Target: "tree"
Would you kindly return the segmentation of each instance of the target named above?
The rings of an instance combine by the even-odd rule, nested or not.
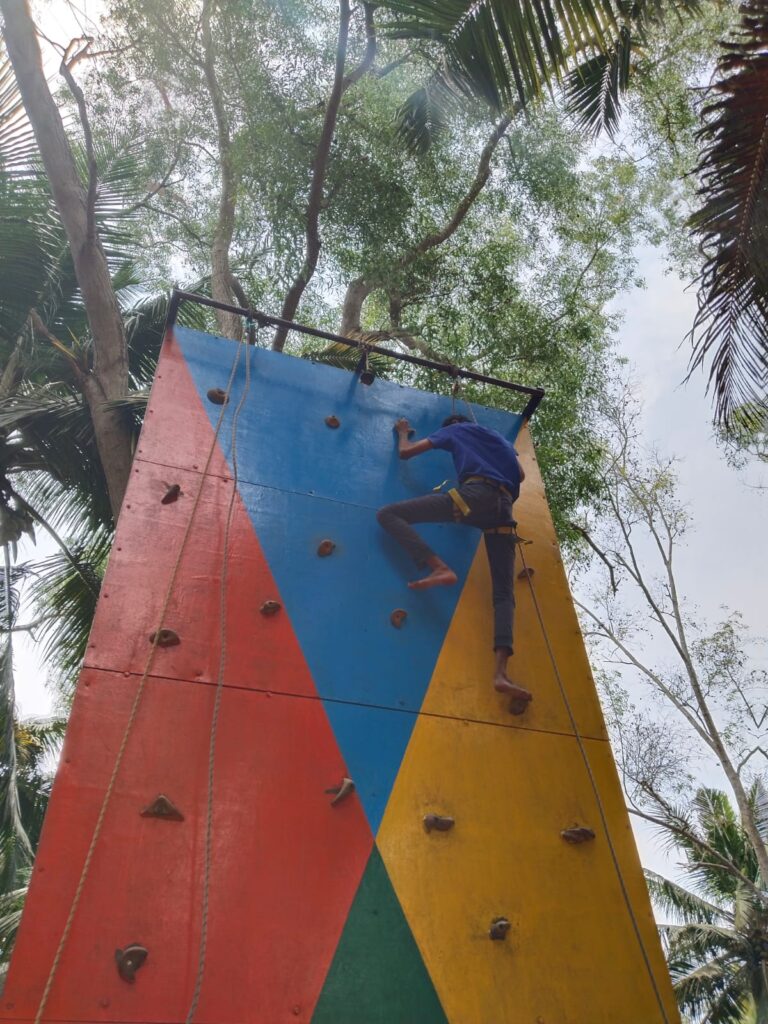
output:
[[[736,33],[723,43],[715,80],[710,89],[700,134],[702,153],[696,170],[700,205],[689,221],[700,242],[704,260],[700,278],[699,308],[692,332],[696,341],[692,364],[694,369],[711,358],[709,380],[714,386],[717,418],[727,426],[737,417],[753,429],[764,429],[768,406],[768,221],[768,147],[766,143],[766,120],[768,116],[768,20],[761,0],[748,0],[741,6],[741,21]]]
[[[16,0],[1,0],[0,8],[3,18],[3,33],[19,90],[40,151],[60,218],[66,234],[93,341],[93,363],[82,375],[80,383],[94,426],[94,434],[108,488],[113,517],[117,518],[128,479],[132,454],[130,430],[121,411],[112,404],[126,395],[128,384],[128,360],[122,321],[101,236],[96,222],[95,209],[99,183],[99,170],[83,94],[72,74],[72,65],[86,54],[87,48],[63,55],[61,70],[77,102],[87,158],[87,187],[83,183],[57,107],[47,85],[34,26],[27,3]]]
[[[674,845],[684,853],[683,871],[690,881],[690,888],[652,872],[645,873],[655,905],[673,920],[659,927],[680,1007],[690,1015],[690,1021],[717,1024],[764,1024],[768,1019],[768,903],[752,845],[725,793],[714,789],[699,789],[688,811],[668,809],[668,829],[676,836]],[[765,790],[757,783],[749,791],[750,804],[764,836],[768,833],[768,803]]]

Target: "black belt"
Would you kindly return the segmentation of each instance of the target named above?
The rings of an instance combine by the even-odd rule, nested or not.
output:
[[[482,482],[491,486],[505,494],[513,500],[514,500],[513,496],[506,486],[497,480],[483,476],[477,475],[466,476],[461,482],[461,485],[475,481]]]

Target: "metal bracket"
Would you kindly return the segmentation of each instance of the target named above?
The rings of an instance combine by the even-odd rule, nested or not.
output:
[[[148,955],[148,950],[143,946],[136,944],[131,944],[122,949],[119,948],[115,950],[115,958],[119,975],[125,981],[132,984],[135,982],[135,973],[142,966],[146,960]]]
[[[339,786],[334,787],[324,790],[328,794],[335,794],[329,805],[334,806],[341,802],[355,790],[355,782],[350,778],[344,777]]]
[[[594,840],[596,837],[593,830],[585,826],[578,826],[562,830],[560,834],[562,839],[571,844],[577,845]]]
[[[165,794],[158,794],[154,801],[142,810],[139,814],[143,817],[159,818],[164,820],[183,821],[184,816]]]
[[[454,827],[455,823],[455,819],[451,817],[431,813],[426,815],[423,819],[425,830],[429,833],[434,830],[443,832],[448,831]]]
[[[149,638],[150,644],[155,644],[159,647],[170,647],[180,645],[180,638],[177,632],[168,628],[163,628],[158,631],[152,633]]]

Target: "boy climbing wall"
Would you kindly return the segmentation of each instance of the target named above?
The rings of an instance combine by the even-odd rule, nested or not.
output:
[[[498,432],[471,422],[464,416],[452,415],[427,439],[409,441],[410,426],[406,418],[395,423],[400,459],[408,459],[432,449],[442,449],[451,452],[460,486],[446,493],[432,494],[384,506],[377,514],[380,525],[401,544],[419,566],[431,570],[428,575],[408,584],[411,589],[420,590],[457,583],[456,574],[421,538],[410,524],[422,522],[456,522],[483,530],[492,583],[495,664],[493,685],[496,691],[511,698],[510,712],[522,715],[532,698],[531,692],[508,679],[506,669],[513,647],[515,532],[512,511],[524,474],[513,446]]]

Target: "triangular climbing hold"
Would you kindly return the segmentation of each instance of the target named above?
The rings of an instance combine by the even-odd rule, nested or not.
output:
[[[378,851],[374,846],[312,1019],[313,1024],[447,1024],[447,1020]]]

